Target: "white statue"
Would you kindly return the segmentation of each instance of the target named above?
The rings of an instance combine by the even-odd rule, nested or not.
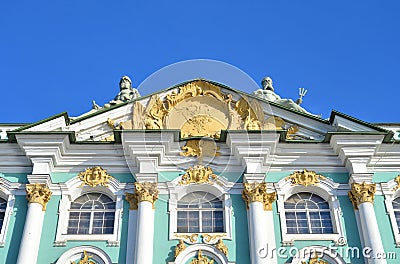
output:
[[[120,88],[120,91],[115,98],[108,103],[103,106],[103,108],[108,108],[115,105],[132,100],[133,99],[140,97],[140,95],[137,89],[133,88],[132,87],[132,83],[131,79],[127,76],[123,75],[125,76],[122,76],[119,84]],[[96,104],[94,100],[92,108],[95,109],[101,109],[101,107]]]
[[[273,83],[271,78],[269,77],[264,77],[261,83],[263,88],[264,89],[259,89],[253,93],[256,95],[266,100],[279,104],[288,108],[292,110],[294,110],[305,113],[310,114],[310,113],[300,106],[303,100],[302,98],[304,97],[307,92],[308,91],[303,88],[299,88],[299,95],[300,97],[295,102],[291,99],[283,99],[278,95],[274,92],[274,89],[272,85]],[[317,115],[312,115],[315,116]]]

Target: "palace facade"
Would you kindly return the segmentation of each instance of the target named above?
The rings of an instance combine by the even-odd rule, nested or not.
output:
[[[251,95],[208,80],[198,79],[185,82],[148,96],[140,96],[137,90],[131,88],[131,80],[124,75],[120,84],[121,90],[115,99],[102,107],[94,103],[93,110],[78,117],[70,117],[65,112],[32,124],[20,125],[0,125],[0,264],[55,263],[193,264],[240,264],[289,263],[293,264],[400,263],[400,148],[397,136],[400,124],[371,124],[336,111],[327,119],[311,114],[300,106],[302,100],[282,99],[275,93],[270,79],[264,79],[262,88]]]

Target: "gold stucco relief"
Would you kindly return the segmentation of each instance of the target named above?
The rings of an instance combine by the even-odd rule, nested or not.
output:
[[[96,167],[88,168],[84,171],[79,173],[77,177],[82,181],[81,185],[80,186],[88,185],[92,187],[95,187],[99,185],[104,186],[108,186],[109,182],[109,180],[113,178],[113,177],[108,174],[107,171],[99,166],[94,166]]]
[[[361,203],[368,202],[373,203],[376,190],[376,184],[370,183],[372,184],[368,184],[364,182],[362,183],[352,183],[351,186],[351,190],[348,192],[349,198],[353,205],[355,210],[358,210],[358,208]]]
[[[304,171],[296,171],[290,175],[285,178],[286,182],[290,180],[292,185],[305,185],[303,186],[317,185],[320,181],[320,179],[325,179],[325,177],[321,175],[320,175],[313,171],[309,171],[305,169],[302,170]]]
[[[244,183],[244,188],[242,193],[242,197],[243,199],[246,203],[247,209],[249,209],[249,204],[253,202],[259,202],[263,203],[265,212],[266,211],[271,211],[273,202],[276,200],[276,194],[275,192],[269,193],[267,193],[267,189],[266,182],[259,183],[255,182],[253,183]]]
[[[186,246],[183,240],[181,239],[175,247],[175,258],[183,251],[186,249]]]
[[[320,260],[317,253],[315,252],[313,257],[310,258],[308,262],[308,263],[304,261],[302,261],[302,264],[330,264],[326,261],[321,259]]]
[[[197,258],[195,258],[188,264],[214,264],[214,260],[211,260],[206,257],[202,255],[202,251],[200,250],[199,249]]]
[[[135,190],[134,197],[138,202],[139,203],[145,201],[151,202],[153,206],[153,210],[155,207],[155,202],[158,198],[158,194],[157,183],[149,182],[135,182]]]
[[[92,261],[93,256],[88,255],[85,249],[83,252],[83,256],[77,263],[75,262],[71,262],[71,264],[96,264],[96,262]]]
[[[138,201],[135,194],[133,193],[125,193],[125,198],[127,202],[128,202],[130,206],[129,210],[137,210],[138,208]]]
[[[191,183],[198,184],[214,184],[217,178],[217,175],[213,173],[212,169],[210,167],[206,167],[202,165],[197,165],[189,168],[178,183],[181,185],[186,185]]]
[[[26,197],[29,203],[38,203],[42,205],[42,210],[46,212],[46,206],[49,201],[51,197],[52,193],[48,187],[44,184],[34,183],[36,184],[27,184],[26,187],[27,196]]]

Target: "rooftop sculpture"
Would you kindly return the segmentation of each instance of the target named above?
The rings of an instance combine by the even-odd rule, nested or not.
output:
[[[102,107],[101,107],[94,102],[96,101],[93,101],[93,103],[92,108],[96,110],[103,108],[108,108],[112,106],[126,102],[136,98],[140,97],[140,95],[137,89],[133,88],[132,87],[132,82],[130,78],[128,76],[124,75],[125,76],[122,76],[119,84],[120,88],[120,91],[115,98],[108,103],[107,103]]]
[[[308,91],[303,88],[299,88],[299,98],[298,98],[295,103],[292,99],[282,99],[279,95],[274,92],[273,83],[272,79],[269,77],[264,77],[261,83],[263,88],[264,89],[259,89],[253,92],[255,95],[263,99],[279,104],[288,108],[292,110],[295,110],[300,112],[309,114],[315,116],[317,116],[312,114],[311,114],[302,107],[299,105],[302,103],[303,99],[307,92]]]

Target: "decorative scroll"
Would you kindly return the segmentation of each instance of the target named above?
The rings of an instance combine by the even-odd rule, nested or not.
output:
[[[214,260],[211,260],[204,256],[202,256],[202,251],[200,250],[199,249],[197,258],[193,259],[189,264],[214,264]]]
[[[204,157],[209,157],[220,156],[220,153],[218,152],[220,148],[219,146],[216,146],[215,142],[211,140],[207,140],[201,139],[203,140],[190,140],[186,141],[186,145],[181,148],[183,150],[187,152],[181,152],[180,155],[185,156],[189,156],[198,157],[202,159]]]
[[[183,240],[182,239],[178,241],[180,242],[176,245],[175,250],[175,258],[184,250],[186,249],[186,245],[185,245]]]
[[[38,203],[42,205],[42,210],[46,212],[46,206],[49,201],[51,197],[52,193],[48,187],[44,184],[34,183],[36,184],[27,184],[26,187],[27,196],[26,197],[29,203]]]
[[[107,171],[99,166],[97,166],[92,168],[88,168],[84,171],[79,173],[77,177],[83,182],[80,186],[88,185],[92,187],[96,187],[98,185],[104,186],[108,186],[109,180],[113,178],[112,176],[108,175]]]
[[[397,185],[394,189],[393,187],[393,191],[395,191],[399,189],[400,187],[400,175],[398,175],[394,180],[396,183]]]
[[[196,234],[192,234],[190,235],[174,235],[178,238],[182,238],[191,242],[192,243],[196,243],[198,239],[198,236],[200,235]]]
[[[202,136],[219,139],[221,130],[226,128],[216,119],[211,116],[205,115],[198,115],[188,119],[181,128],[181,136],[182,138]]]
[[[222,239],[219,239],[217,244],[215,244],[215,247],[226,256],[228,256],[228,250],[227,246],[223,243]]]
[[[302,171],[296,171],[290,175],[286,177],[286,181],[291,180],[291,184],[294,185],[305,185],[303,186],[316,185],[321,181],[318,180],[323,179],[325,179],[325,177],[321,175],[317,174],[313,171],[308,171],[305,169]]]
[[[136,199],[138,203],[139,203],[143,201],[148,201],[152,203],[153,207],[154,210],[155,206],[155,202],[158,198],[158,194],[157,183],[145,182],[135,182],[135,188],[134,199]]]
[[[271,211],[272,209],[272,204],[276,199],[276,194],[275,192],[269,193],[267,193],[267,187],[265,182],[259,183],[253,182],[255,183],[244,183],[244,189],[242,193],[242,197],[243,199],[246,203],[247,209],[249,209],[249,204],[253,202],[259,202],[263,203],[265,212],[266,211]]]
[[[87,255],[87,253],[85,249],[83,252],[83,256],[79,262],[75,263],[77,262],[71,262],[71,264],[96,264],[96,262],[92,261],[93,256],[91,256]]]
[[[225,233],[224,235],[220,235],[216,234],[217,235],[202,234],[203,241],[206,243],[209,243],[214,240],[219,239],[225,236]]]
[[[308,263],[303,261],[302,260],[302,264],[330,264],[326,261],[321,259],[319,259],[317,252],[314,252],[314,256],[309,259]]]
[[[137,210],[138,208],[138,201],[135,194],[133,193],[125,193],[125,197],[126,201],[128,201],[130,206],[129,210]]]
[[[349,198],[353,205],[355,210],[358,210],[358,208],[361,203],[368,202],[373,203],[376,190],[376,184],[368,184],[364,182],[360,184],[358,183],[352,183],[351,188],[352,189],[348,192]]]
[[[202,165],[197,165],[193,167],[190,167],[182,177],[180,182],[179,180],[179,185],[186,185],[191,183],[200,184],[213,184],[217,178],[217,175],[213,173],[212,169],[210,167],[206,167]]]

